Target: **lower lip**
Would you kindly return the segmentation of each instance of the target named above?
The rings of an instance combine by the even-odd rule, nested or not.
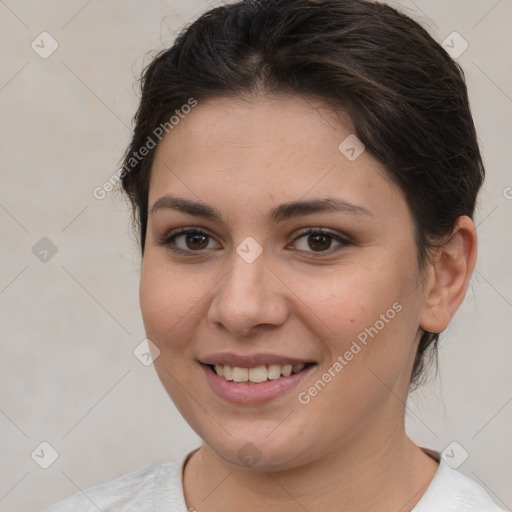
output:
[[[274,380],[270,380],[260,383],[238,383],[233,381],[229,381],[218,375],[207,365],[200,363],[203,369],[210,385],[215,393],[228,402],[239,404],[258,404],[267,402],[283,394],[295,386],[308,374],[313,370],[316,364],[311,365],[300,372],[286,377],[284,376]]]

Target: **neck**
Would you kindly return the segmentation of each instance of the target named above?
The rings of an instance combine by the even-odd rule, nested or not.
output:
[[[377,510],[381,512],[393,511],[410,512],[421,498],[438,468],[438,464],[409,439],[401,427],[394,430],[384,429],[385,435],[370,435],[361,431],[348,442],[309,463],[296,468],[279,471],[253,471],[237,467],[222,460],[205,444],[191,456],[185,467],[183,482],[187,506],[202,512],[224,510],[228,512],[237,510],[279,512],[295,511],[301,508],[310,512],[318,512],[328,510],[349,510],[353,512],[367,512]]]

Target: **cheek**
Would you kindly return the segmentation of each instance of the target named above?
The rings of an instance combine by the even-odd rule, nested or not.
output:
[[[194,332],[192,325],[197,325],[199,315],[203,314],[198,299],[201,295],[190,285],[188,277],[177,271],[164,262],[159,261],[149,250],[144,258],[141,273],[139,293],[140,304],[146,335],[159,349],[159,353],[154,362],[155,369],[165,389],[175,404],[187,420],[190,407],[190,399],[184,389],[193,386],[193,377],[196,364],[195,360],[191,353],[190,335]]]
[[[296,304],[302,304],[302,318],[310,318],[312,323],[311,327],[315,331],[321,330],[327,338],[339,339],[347,341],[347,337],[355,336],[366,328],[372,325],[397,301],[404,295],[401,291],[402,286],[398,279],[393,279],[389,267],[387,272],[383,272],[379,269],[350,266],[350,268],[339,268],[330,274],[325,274],[321,276],[309,276],[305,279],[291,278],[294,294],[300,299]]]
[[[414,341],[417,328],[418,312],[411,293],[413,278],[400,271],[396,264],[384,261],[378,266],[352,266],[345,271],[340,267],[332,275],[322,279],[295,280],[294,293],[301,298],[302,305],[299,313],[302,322],[308,322],[308,329],[318,337],[324,349],[323,368],[329,369],[339,357],[343,358],[343,373],[351,376],[349,381],[355,385],[361,382],[361,370],[369,375],[368,368],[373,369],[376,373],[383,372],[383,377],[393,379],[393,376],[405,371],[414,356]]]
[[[182,335],[176,335],[184,330],[190,321],[190,313],[198,302],[197,296],[193,294],[193,287],[188,282],[184,282],[184,277],[169,266],[158,261],[149,251],[143,261],[140,281],[139,296],[141,311],[147,337],[152,341],[162,350],[169,350],[171,339],[175,349],[184,341]]]

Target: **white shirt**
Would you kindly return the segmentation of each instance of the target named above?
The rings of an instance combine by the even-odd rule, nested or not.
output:
[[[112,512],[189,512],[185,503],[182,481],[182,470],[191,452],[182,456],[173,462],[163,463],[128,473],[110,481],[79,492],[40,512]],[[506,512],[495,504],[483,487],[453,468],[441,458],[438,470],[422,498],[414,508],[412,512],[461,512],[469,511],[490,512]]]

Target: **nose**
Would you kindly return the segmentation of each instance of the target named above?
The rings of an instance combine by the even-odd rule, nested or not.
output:
[[[235,336],[246,337],[265,329],[271,329],[283,324],[286,320],[288,313],[286,294],[287,288],[268,265],[268,262],[264,251],[255,261],[248,263],[235,252],[229,262],[231,267],[217,285],[207,316],[209,321],[216,326],[227,330]]]

